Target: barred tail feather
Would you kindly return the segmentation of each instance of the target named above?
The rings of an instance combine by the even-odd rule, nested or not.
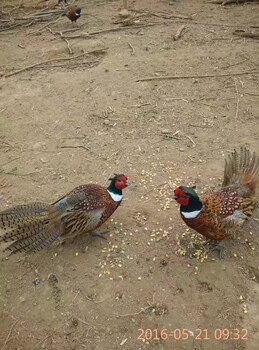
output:
[[[43,203],[39,202],[34,202],[36,203],[32,203],[25,205],[21,205],[8,209],[4,211],[0,212],[0,228],[4,229],[5,230],[12,226],[13,225],[18,225],[29,219],[42,216],[46,211],[48,207],[48,204]]]
[[[249,196],[254,193],[258,184],[259,180],[259,157],[253,151],[253,155],[246,147],[241,147],[239,154],[235,149],[225,162],[224,177],[223,181],[222,186],[236,185],[240,187],[241,193],[245,196]]]
[[[39,232],[48,221],[46,216],[41,218],[37,217],[29,220],[27,220],[20,224],[16,226],[12,226],[7,228],[5,233],[1,236],[0,237],[0,242],[5,241],[5,242],[14,241],[18,239],[22,239],[34,236],[35,235]]]
[[[11,252],[10,255],[15,254],[19,252],[34,253],[41,250],[52,243],[53,242],[60,236],[61,232],[59,228],[55,227],[54,231],[49,232],[45,229],[40,231],[35,235],[30,237],[23,238],[16,241],[10,245],[4,250],[7,251],[7,250]]]
[[[43,203],[35,203],[27,205],[20,206],[6,210],[0,214],[0,220],[4,234],[0,238],[0,242],[13,242],[5,250],[9,251],[13,254],[20,252],[35,252],[44,248],[50,244],[60,236],[63,232],[63,226],[58,211],[54,208]]]

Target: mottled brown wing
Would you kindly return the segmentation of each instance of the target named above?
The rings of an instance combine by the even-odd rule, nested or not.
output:
[[[73,234],[71,235],[77,234],[86,233],[96,229],[97,227],[101,225],[103,221],[102,219],[104,214],[104,210],[95,210],[87,213],[87,212],[81,210],[81,208],[70,213],[64,217],[63,221],[64,229],[64,234]]]
[[[242,202],[242,198],[239,197],[237,191],[234,189],[230,187],[225,187],[220,191],[209,194],[202,197],[201,198],[202,203],[206,206],[206,212],[219,217],[219,219],[222,219],[232,214],[236,209],[237,211],[240,207]]]
[[[242,200],[238,197],[236,192],[232,190],[226,189],[221,191],[208,194],[201,197],[201,200],[204,206],[204,207],[198,217],[193,219],[187,219],[183,218],[187,225],[195,230],[209,239],[217,240],[221,240],[226,236],[227,232],[227,228],[232,225],[230,221],[228,222],[224,219],[233,214],[235,210],[239,209]]]
[[[86,185],[83,185],[76,188],[65,196],[53,204],[58,218],[61,218],[65,234],[72,233],[78,233],[88,232],[94,230],[108,219],[119,205],[119,203],[114,202],[107,191],[107,189],[101,186],[93,184]]]
[[[60,213],[60,214],[64,213],[65,214],[69,212],[74,210],[81,209],[86,211],[90,211],[105,208],[109,195],[107,191],[104,187],[98,185],[92,184],[82,185],[77,187],[60,199],[52,204]]]

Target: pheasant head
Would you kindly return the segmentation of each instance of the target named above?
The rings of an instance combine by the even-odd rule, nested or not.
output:
[[[126,188],[128,185],[127,180],[128,182],[128,177],[123,174],[114,174],[114,177],[109,178],[110,182],[111,180],[110,184],[107,189],[109,193],[113,200],[117,202],[122,200],[122,190]]]
[[[174,197],[178,204],[180,204],[180,211],[182,215],[186,218],[190,219],[194,218],[198,216],[203,207],[203,205],[199,197],[195,191],[195,186],[191,187],[184,186],[180,186],[174,190]]]

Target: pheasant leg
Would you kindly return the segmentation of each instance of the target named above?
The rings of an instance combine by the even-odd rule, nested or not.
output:
[[[91,233],[93,237],[94,236],[99,237],[103,239],[107,239],[106,234],[110,231],[108,230],[104,231],[100,231],[102,232],[96,231],[94,231]]]
[[[214,251],[218,253],[219,257],[222,258],[223,256],[223,254],[222,254],[226,249],[225,247],[221,245],[222,241],[214,240],[210,240],[212,239],[205,241],[204,245],[209,247],[208,251],[210,252],[214,252]]]

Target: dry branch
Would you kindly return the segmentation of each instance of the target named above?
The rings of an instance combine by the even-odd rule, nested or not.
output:
[[[35,347],[38,347],[40,345],[46,340],[52,336],[50,335],[48,335],[46,336],[35,345]]]
[[[246,71],[244,72],[230,73],[218,74],[198,75],[177,76],[163,76],[149,77],[138,79],[137,82],[145,81],[160,80],[173,80],[180,79],[205,78],[210,78],[225,77],[230,76],[228,77],[235,76],[245,75],[252,74],[259,74],[259,71]]]
[[[135,50],[133,46],[129,43],[128,44],[131,50],[131,55],[134,55],[135,54]]]
[[[216,26],[230,28],[234,28],[238,27],[245,28],[249,27],[250,28],[257,28],[257,26],[253,25],[241,24],[233,25],[225,23],[208,22],[192,21],[191,24],[203,25],[208,27],[209,26]]]
[[[70,57],[56,58],[48,60],[42,61],[44,62],[39,62],[34,64],[20,69],[6,75],[5,74],[5,78],[15,75],[20,73],[34,68],[38,66],[45,65],[52,62],[57,61],[65,61],[82,57],[86,54],[81,54],[76,56]]]
[[[183,19],[192,20],[192,17],[183,15],[169,14],[164,14],[154,13],[150,13],[150,15],[161,18],[166,19],[176,18]]]
[[[55,34],[59,34],[62,39],[66,42],[69,53],[71,55],[73,54],[73,50],[72,50],[69,42],[65,37],[64,39],[63,33],[62,31],[58,32],[56,32],[54,33],[50,28],[46,26],[46,27],[51,33],[55,35]]]
[[[64,38],[68,39],[87,38],[88,38],[92,36],[105,33],[114,32],[120,31],[128,29],[139,29],[151,26],[160,25],[163,23],[150,23],[148,24],[143,25],[125,26],[112,28],[100,30],[98,31],[86,33],[81,33],[77,35],[65,36],[63,35]],[[56,33],[55,31],[54,33]]]
[[[66,145],[58,147],[61,148],[75,148],[79,149],[77,148],[85,149],[85,150],[89,151],[91,150],[87,147],[83,145],[74,146],[72,145]]]
[[[236,94],[237,98],[236,105],[235,120],[236,119],[238,118],[239,108],[240,99],[239,94],[238,88],[237,84],[236,79],[232,79],[234,80]]]
[[[85,52],[76,56],[68,57],[64,57],[56,58],[39,62],[34,64],[17,70],[11,73],[6,74],[4,77],[7,78],[9,77],[23,72],[34,68],[37,67],[39,67],[47,65],[52,62],[59,61],[65,61],[74,60],[83,57],[87,55],[97,55],[105,53],[107,50],[107,48],[102,48],[104,49],[96,49],[91,51]]]
[[[224,6],[230,4],[239,4],[249,2],[258,2],[258,0],[213,0],[209,2],[215,4],[220,4]]]
[[[9,331],[2,347],[1,346],[1,350],[3,350],[10,339],[11,334],[14,328],[19,321],[20,320],[16,320],[11,327]]]
[[[54,21],[58,19],[64,14],[64,10],[62,9],[57,9],[55,10],[51,10],[43,12],[39,12],[23,17],[11,17],[11,15],[9,19],[1,19],[0,22],[0,31],[3,31],[11,29],[20,26],[24,27],[25,26],[29,26],[36,23],[46,22],[50,22]]]
[[[259,39],[259,33],[251,32],[243,30],[236,30],[232,33],[237,36],[250,38],[255,39]]]

